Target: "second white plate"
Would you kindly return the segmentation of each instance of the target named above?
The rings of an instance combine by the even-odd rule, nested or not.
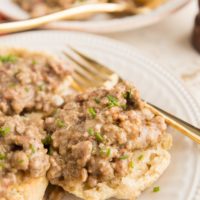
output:
[[[164,4],[155,9],[148,13],[144,14],[129,16],[118,18],[111,18],[107,16],[100,16],[95,18],[91,20],[83,21],[66,21],[50,23],[46,28],[55,29],[72,30],[76,30],[90,32],[101,33],[105,33],[121,31],[140,28],[157,22],[168,16],[172,14],[188,3],[191,0],[167,0]],[[12,0],[0,0],[0,13],[1,13],[14,19],[24,19],[29,17],[28,13],[25,12],[13,3]]]

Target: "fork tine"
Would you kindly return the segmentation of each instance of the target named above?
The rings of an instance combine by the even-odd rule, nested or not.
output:
[[[101,64],[93,59],[91,57],[87,56],[73,47],[71,46],[68,47],[74,52],[81,58],[82,58],[89,63],[94,65],[97,69],[98,70],[100,70],[107,74],[109,74],[109,75],[113,73],[112,69],[111,71],[108,67],[106,67],[102,64]]]
[[[71,81],[71,86],[75,91],[82,92],[84,91],[82,87],[81,88],[77,81],[73,78],[72,83]]]
[[[72,76],[75,81],[80,85],[82,85],[80,86],[85,88],[86,86],[86,88],[90,87],[90,82],[79,74],[77,73],[73,73]]]
[[[90,58],[82,53],[81,53],[77,50],[74,48],[70,46],[69,48],[73,54],[74,55],[79,59],[77,60],[78,59],[74,60],[77,62],[78,61],[78,65],[79,64],[83,65],[86,70],[94,73],[94,74],[102,76],[104,78],[106,78],[112,74],[113,72],[109,69],[98,62]],[[102,73],[99,73],[100,72]]]
[[[106,81],[102,82],[97,82],[95,83],[87,79],[76,72],[75,71],[72,75],[73,78],[77,83],[80,87],[84,87],[84,91],[85,90],[89,88],[99,87],[103,85],[105,85],[103,84],[107,82]]]
[[[109,77],[103,76],[99,76],[99,74],[95,73],[92,72],[85,68],[85,65],[82,64],[70,55],[65,52],[63,52],[66,57],[67,57],[70,62],[74,67],[75,68],[74,70],[82,76],[86,78],[91,81],[100,82],[105,82],[108,78]],[[91,69],[94,67],[90,67]]]
[[[86,71],[83,69],[82,70],[82,65],[80,66],[71,59],[71,56],[67,55],[68,59],[68,63],[69,62],[75,67],[74,72],[72,75],[74,79],[76,79],[77,84],[80,85],[84,85],[84,88],[90,88],[91,86],[96,87],[102,86],[103,84],[109,80],[108,78],[112,79],[110,78],[112,78],[111,74],[107,79],[98,77],[97,75],[90,74],[90,72]],[[76,67],[78,66],[78,70]]]
[[[74,72],[72,75],[73,78],[76,83],[82,90],[83,91],[89,88],[104,86],[108,88],[109,87],[111,87],[117,83],[119,79],[119,76],[115,73],[101,64],[90,58],[77,50],[73,49],[75,48],[70,47],[70,53],[67,52],[69,51],[63,51],[63,55],[68,58],[68,60],[74,67]]]

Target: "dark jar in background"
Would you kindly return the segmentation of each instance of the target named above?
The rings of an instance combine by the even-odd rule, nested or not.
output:
[[[198,0],[199,12],[196,17],[195,20],[194,28],[192,36],[192,43],[195,49],[200,53],[200,0]]]

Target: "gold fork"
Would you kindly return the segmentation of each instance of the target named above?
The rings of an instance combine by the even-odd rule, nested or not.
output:
[[[69,62],[74,66],[74,71],[72,75],[72,76],[74,80],[72,84],[72,87],[77,91],[81,92],[85,91],[90,88],[103,86],[110,87],[118,82],[122,81],[124,80],[117,75],[117,74],[107,67],[101,64],[90,57],[86,55],[74,48],[70,47],[69,46],[70,52],[66,52],[66,51],[63,52],[65,57],[67,57]],[[165,119],[166,123],[199,144],[200,144],[200,129],[184,121],[156,106],[150,103],[146,102],[146,106],[152,110],[155,114],[161,115]]]

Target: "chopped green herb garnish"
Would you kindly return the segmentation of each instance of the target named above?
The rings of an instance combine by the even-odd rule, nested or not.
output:
[[[38,90],[40,91],[44,91],[45,89],[45,85],[43,84],[39,85],[38,86]]]
[[[36,65],[37,63],[37,61],[36,60],[32,60],[32,65]]]
[[[3,55],[5,56],[1,55],[0,56],[0,62],[5,63],[9,63],[7,62],[14,63],[17,61],[17,57],[13,55]]]
[[[11,88],[15,87],[17,84],[18,83],[12,82],[11,83],[10,82],[8,86]]]
[[[117,98],[111,95],[108,95],[107,97],[109,101],[108,105],[109,107],[110,108],[115,106],[119,106],[119,103]]]
[[[137,103],[132,96],[131,91],[126,91],[123,95],[124,99],[126,99],[126,103],[128,109],[129,106],[131,108],[135,108],[137,105]]]
[[[65,127],[65,122],[63,120],[59,119],[57,119],[56,122],[57,127],[61,128]]]
[[[50,135],[47,135],[42,141],[42,142],[44,145],[48,145],[52,144],[52,139]]]
[[[109,147],[106,152],[106,155],[109,157],[111,154],[111,149]]]
[[[91,107],[92,108],[88,108],[88,112],[91,117],[94,118],[96,117],[96,113],[95,109]]]
[[[48,152],[46,152],[50,155],[52,155],[53,150],[51,144],[52,146],[53,139],[52,141],[51,135],[47,135],[42,141],[43,145],[44,143],[44,148],[46,148]]]
[[[126,99],[130,99],[131,97],[131,91],[126,91],[123,95],[124,98]]]
[[[0,153],[0,160],[5,160],[6,159],[6,155],[2,153]]]
[[[53,154],[53,150],[52,146],[49,146],[48,150],[48,154],[51,155]]]
[[[11,131],[10,128],[11,127],[1,127],[0,130],[0,136],[4,137],[5,136]]]
[[[27,92],[29,92],[29,88],[27,87],[26,87],[23,89]]]
[[[99,152],[101,156],[104,156],[105,154],[105,149],[102,148],[102,150],[101,148]]]
[[[25,161],[21,159],[22,160],[18,160],[18,163],[21,164]]]
[[[98,98],[96,98],[94,99],[97,104],[100,104],[100,99]]]
[[[138,160],[142,160],[144,157],[144,155],[140,155],[139,157],[138,155]]]
[[[122,156],[118,158],[121,160],[129,159],[127,158],[130,156],[126,155],[122,155]]]
[[[160,191],[160,187],[158,186],[153,188],[153,192],[159,192]]]
[[[0,163],[0,170],[1,170],[5,167],[4,163]]]
[[[32,153],[35,153],[35,149],[33,145],[31,143],[29,146],[30,150],[31,148]]]
[[[134,162],[132,161],[131,160],[129,164],[130,168],[132,168],[133,170],[134,166]]]
[[[125,111],[127,109],[127,105],[126,104],[122,104],[121,106]]]
[[[102,133],[96,132],[95,131],[95,136],[97,141],[99,142],[103,142],[104,139],[102,135],[100,134]]]
[[[111,154],[111,149],[109,148],[107,149],[100,149],[100,154],[101,156],[105,156],[109,157]]]
[[[94,129],[90,128],[88,130],[89,135],[92,136],[95,134]]]

